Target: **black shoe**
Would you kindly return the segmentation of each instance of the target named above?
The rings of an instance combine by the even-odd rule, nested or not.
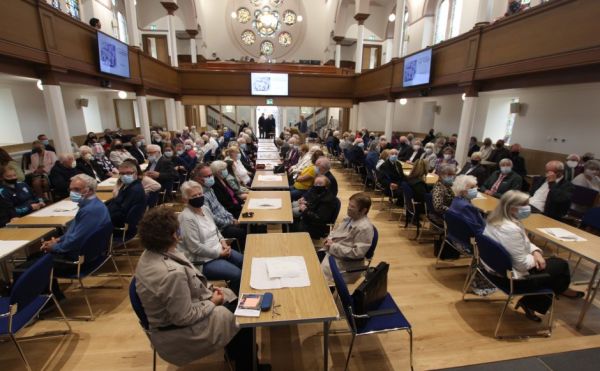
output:
[[[585,293],[581,291],[573,291],[576,293],[573,295],[565,295],[564,293],[562,294],[561,295],[570,299],[574,300],[583,298],[585,295]]]
[[[528,308],[520,299],[515,308],[517,309],[521,308],[524,310],[526,318],[532,321],[537,322],[541,322],[542,320],[541,318],[536,315],[534,311],[529,308]]]

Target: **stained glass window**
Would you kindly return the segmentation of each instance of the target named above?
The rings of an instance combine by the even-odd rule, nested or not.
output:
[[[246,8],[242,7],[237,10],[237,18],[240,23],[244,24],[251,20],[251,16],[250,11]]]
[[[242,42],[247,45],[252,45],[255,43],[256,39],[256,35],[250,30],[246,30],[242,32],[241,37]]]
[[[65,1],[66,5],[66,12],[73,17],[77,19],[80,19],[80,12],[79,1],[77,0],[67,0]]]
[[[290,33],[286,31],[279,33],[278,40],[279,44],[286,47],[292,44],[292,37]]]
[[[283,14],[283,22],[287,25],[291,25],[295,24],[296,20],[296,14],[294,11],[290,10],[286,10]]]
[[[272,11],[269,7],[265,7],[261,10],[255,10],[255,20],[253,23],[255,29],[256,29],[260,36],[265,37],[271,36],[280,28],[281,24],[279,20],[279,13],[276,11]]]
[[[449,7],[450,0],[441,0],[438,7],[437,17],[435,29],[434,39],[434,43],[436,44],[446,39],[446,34],[449,14],[450,12],[450,5]]]
[[[261,54],[268,56],[272,54],[273,52],[274,46],[272,42],[270,41],[263,41],[260,46]]]

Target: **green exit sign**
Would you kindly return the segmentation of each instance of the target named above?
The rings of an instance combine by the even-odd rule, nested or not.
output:
[[[266,105],[273,105],[273,99],[271,98],[267,98],[266,101]]]
[[[368,39],[371,40],[375,40],[375,36],[374,35],[370,35]]]
[[[155,24],[151,24],[150,26],[150,30],[155,31],[157,30],[157,26]]]

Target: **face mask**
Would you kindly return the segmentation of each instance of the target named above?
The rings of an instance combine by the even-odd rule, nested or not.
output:
[[[76,168],[77,164],[74,160],[71,164],[71,168],[74,168],[72,169]]]
[[[178,150],[177,153],[178,156],[182,155],[184,152],[183,150]]]
[[[390,155],[389,157],[389,161],[393,163],[397,161],[398,160],[398,156],[396,155]]]
[[[479,161],[477,160],[471,160],[471,164],[474,166],[477,166],[479,163]]]
[[[42,142],[45,146],[49,145],[49,140],[43,140]]]
[[[450,154],[444,154],[443,156],[445,160],[450,160],[452,157],[452,155]]]
[[[585,169],[584,172],[585,175],[589,177],[593,177],[597,175],[598,173],[598,171],[597,170],[589,169]]]
[[[504,174],[508,174],[512,171],[512,167],[508,166],[502,166],[500,169],[501,173]]]
[[[123,184],[128,185],[132,183],[135,179],[134,175],[130,175],[126,174],[128,175],[121,175],[121,177],[120,178]]]
[[[208,177],[204,178],[204,184],[205,186],[210,188],[214,185],[215,181],[213,176]]]
[[[140,141],[138,141],[137,143],[136,141],[136,146],[139,148],[144,144]]]
[[[165,152],[164,153],[165,157],[170,158],[173,156],[173,152],[171,151],[167,151]]]
[[[204,204],[204,196],[198,196],[200,197],[193,198],[188,201],[189,205],[195,208],[201,208]]]
[[[471,200],[477,197],[478,193],[477,188],[472,188],[468,190],[466,196],[467,199]]]
[[[148,161],[151,162],[156,162],[158,158],[156,155],[149,155],[148,157]]]
[[[444,178],[443,179],[442,181],[445,185],[449,186],[453,185],[454,180],[454,176],[448,176]]]
[[[566,162],[566,163],[569,168],[575,168],[578,164],[578,162],[576,161],[570,160]]]
[[[517,213],[516,217],[519,219],[524,219],[530,216],[531,212],[531,207],[528,205],[524,206],[522,206],[518,207]]]
[[[83,197],[80,193],[72,191],[71,190],[69,196],[71,201],[77,203],[82,202],[80,201],[84,198]]]
[[[13,185],[17,183],[18,179],[14,178],[16,179],[5,179],[4,181],[8,184]]]
[[[414,145],[413,148],[414,151],[418,151],[420,148],[420,146],[418,145]]]
[[[364,147],[364,143],[358,143],[358,145],[357,143],[358,147],[363,148]]]
[[[226,178],[229,174],[227,170],[221,170],[221,176],[224,178]]]
[[[426,154],[430,154],[434,151],[430,148],[425,148],[425,152]]]
[[[325,192],[326,191],[326,187],[324,186],[316,186],[316,185],[312,187],[314,193],[317,194],[321,194]]]
[[[185,150],[190,150],[192,148],[191,145],[186,145],[184,146]]]

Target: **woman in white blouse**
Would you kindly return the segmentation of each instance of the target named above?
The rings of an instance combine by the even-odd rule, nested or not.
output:
[[[583,297],[583,292],[575,291],[569,288],[570,282],[569,264],[565,260],[555,257],[543,258],[542,250],[529,241],[521,220],[528,217],[532,211],[529,205],[529,195],[522,192],[510,190],[503,194],[497,207],[488,216],[487,225],[483,234],[498,242],[504,247],[511,257],[513,268],[513,276],[516,280],[516,289],[526,289],[551,288],[555,293],[574,299]],[[539,322],[542,320],[534,312],[545,314],[552,303],[551,297],[543,295],[537,296],[524,296],[517,304],[516,308],[522,307],[528,319]],[[530,274],[546,273],[548,276],[519,281]],[[500,274],[504,272],[494,272]]]
[[[226,152],[227,156],[225,160],[231,160],[233,163],[233,168],[235,175],[244,186],[250,185],[251,181],[251,175],[244,166],[239,156],[239,149],[236,147],[229,147]]]

